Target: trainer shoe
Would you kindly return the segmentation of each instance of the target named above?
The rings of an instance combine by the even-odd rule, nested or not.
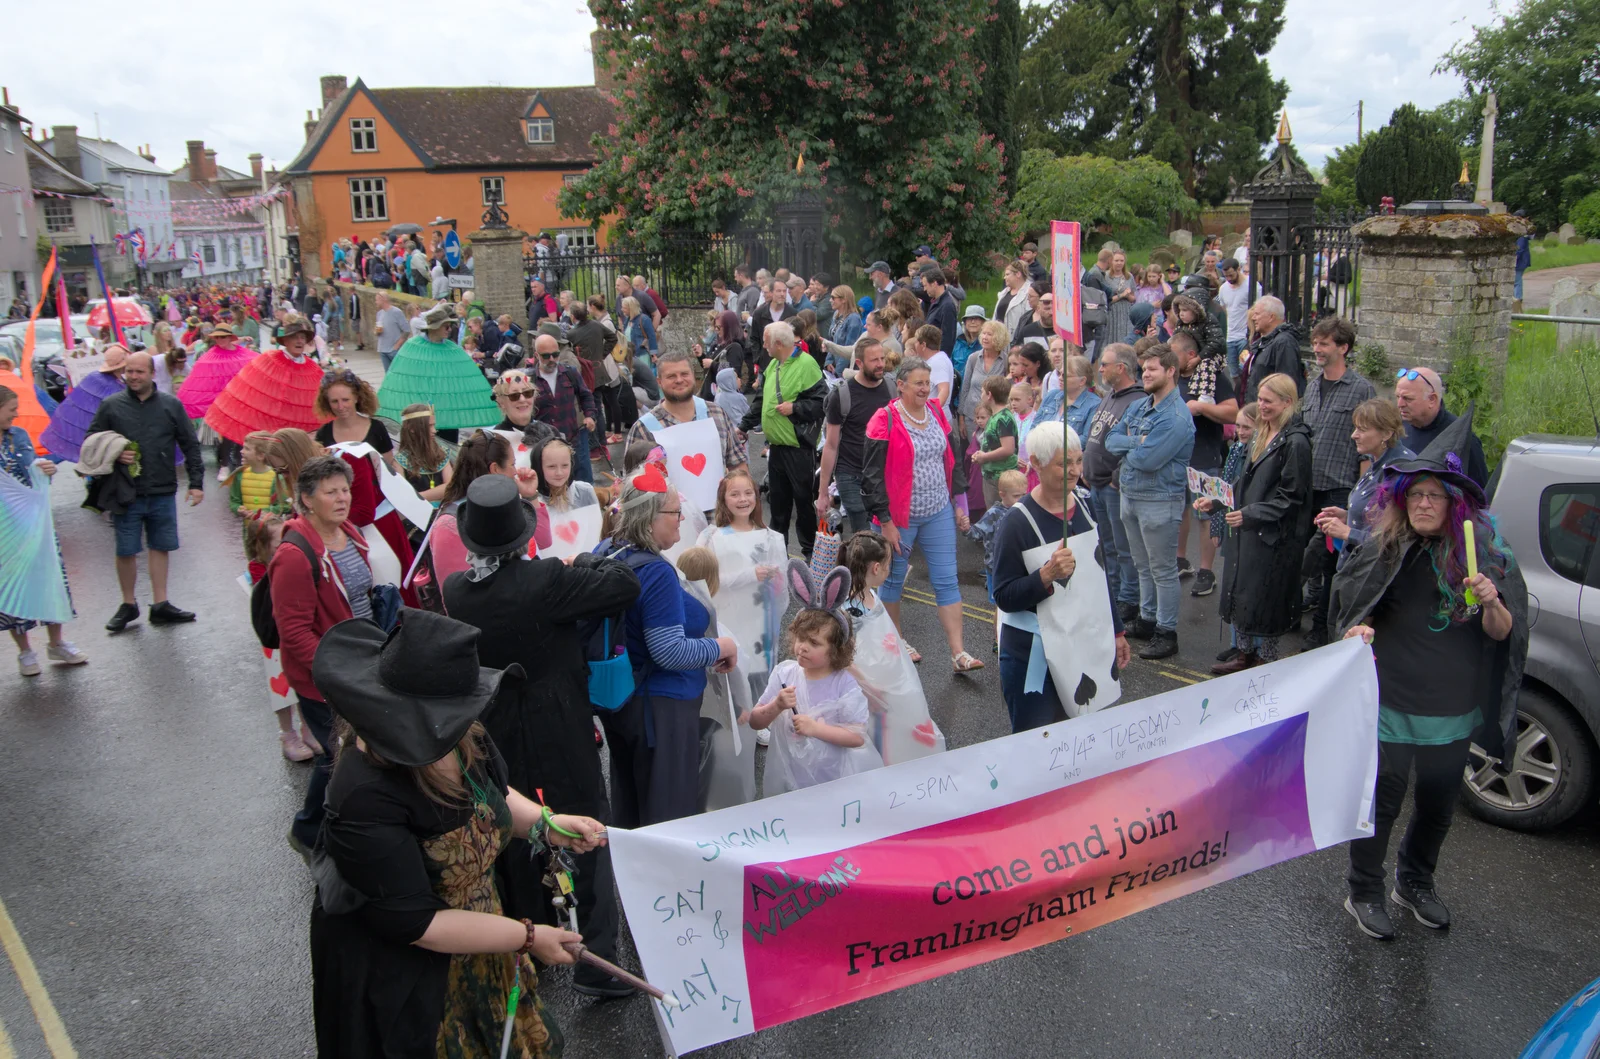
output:
[[[226,482],[230,476],[231,470],[228,466],[224,465],[218,467],[217,476],[218,482]]]
[[[129,623],[138,620],[140,613],[139,606],[135,603],[122,603],[110,620],[106,623],[105,628],[109,633],[121,633]]]
[[[1356,919],[1359,929],[1368,936],[1378,940],[1388,941],[1393,939],[1396,932],[1393,922],[1382,901],[1357,901],[1352,897],[1347,897],[1343,907]]]
[[[1396,904],[1411,911],[1418,922],[1432,929],[1448,929],[1451,921],[1449,912],[1433,888],[1413,886],[1397,878],[1391,895]]]
[[[21,676],[28,677],[38,676],[43,672],[36,651],[29,650],[18,653],[18,667]]]
[[[1148,660],[1156,660],[1170,657],[1178,653],[1179,649],[1176,632],[1164,630],[1157,628],[1146,646],[1138,652],[1140,658]]]
[[[162,601],[152,605],[149,616],[150,623],[156,625],[176,624],[195,621],[196,615],[192,612],[185,611],[175,606],[168,601]]]
[[[1191,589],[1191,595],[1195,597],[1203,597],[1215,592],[1217,582],[1215,574],[1211,570],[1202,568],[1196,572],[1193,585]]]
[[[763,747],[770,747],[771,737],[771,733],[770,728],[758,730],[755,734],[757,744]]]
[[[1140,616],[1140,608],[1138,603],[1120,602],[1116,604],[1118,615],[1124,625],[1128,625]]]
[[[1231,646],[1216,655],[1216,662],[1227,662],[1237,657],[1242,653],[1238,647]]]
[[[61,641],[47,646],[47,656],[51,661],[71,665],[80,665],[89,661],[86,653],[77,648],[75,644],[67,641]]]
[[[280,731],[280,742],[283,757],[288,761],[297,763],[309,761],[315,756],[310,748],[305,745],[298,732],[291,729],[287,731]]]
[[[1180,558],[1176,559],[1180,578],[1190,576],[1194,573],[1194,569],[1190,561],[1186,558]]]
[[[1130,622],[1125,623],[1124,630],[1125,635],[1128,639],[1149,640],[1156,634],[1156,628],[1154,622],[1140,617],[1136,617]]]

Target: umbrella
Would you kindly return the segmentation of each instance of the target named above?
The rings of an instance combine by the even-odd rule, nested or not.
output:
[[[153,322],[148,310],[139,300],[129,297],[117,297],[112,300],[117,320],[123,326],[148,326]],[[106,303],[102,302],[91,309],[88,316],[89,326],[96,328],[109,326],[111,322]]]
[[[409,222],[405,222],[394,225],[384,233],[391,236],[417,234],[423,231],[422,226]]]

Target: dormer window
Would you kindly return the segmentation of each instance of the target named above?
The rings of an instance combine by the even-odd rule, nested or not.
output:
[[[371,118],[352,118],[349,122],[353,152],[375,152],[377,148],[376,142],[375,119]]]
[[[532,144],[554,144],[554,124],[553,119],[546,117],[529,117],[526,122],[527,130],[527,143]]]

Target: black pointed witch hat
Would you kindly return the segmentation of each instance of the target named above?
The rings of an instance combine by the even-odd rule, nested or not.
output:
[[[1465,473],[1466,459],[1472,440],[1472,424],[1476,403],[1469,405],[1465,412],[1450,423],[1415,457],[1395,460],[1385,466],[1385,478],[1406,474],[1426,473],[1457,487],[1482,506],[1488,503],[1482,487]]]

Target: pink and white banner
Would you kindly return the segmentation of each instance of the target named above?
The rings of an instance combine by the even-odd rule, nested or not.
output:
[[[1369,833],[1377,760],[1377,682],[1370,649],[1354,639],[1241,673],[1030,731],[725,810],[632,831],[610,829],[617,881],[646,977],[681,1001],[681,1008],[653,1005],[667,1050],[676,1055],[1062,939],[1223,881]]]
[[[1055,331],[1063,339],[1081,347],[1083,343],[1080,287],[1082,272],[1080,246],[1080,225],[1076,222],[1052,221],[1051,242],[1051,270]]]

